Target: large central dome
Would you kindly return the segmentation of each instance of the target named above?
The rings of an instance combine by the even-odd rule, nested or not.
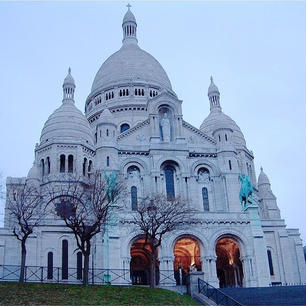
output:
[[[119,51],[110,56],[102,65],[95,77],[92,87],[92,93],[108,86],[118,85],[123,83],[134,82],[141,82],[167,89],[172,89],[170,81],[166,73],[158,61],[148,53],[140,48],[136,43],[124,43]]]
[[[106,90],[112,87],[120,86],[128,86],[130,85],[155,87],[172,91],[172,87],[169,79],[166,73],[158,61],[151,55],[139,47],[136,35],[137,29],[137,25],[135,17],[129,8],[123,19],[122,30],[123,28],[123,43],[121,48],[107,59],[102,65],[96,75],[91,90],[91,94],[95,95],[99,92]]]

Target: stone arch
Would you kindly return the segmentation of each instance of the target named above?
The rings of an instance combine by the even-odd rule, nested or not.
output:
[[[241,239],[240,235],[233,234],[232,230],[230,233],[224,233],[218,236],[214,242],[214,248],[216,256],[216,263],[217,277],[219,281],[219,287],[242,287],[244,282],[244,273],[245,273],[241,259],[243,255],[243,250],[246,246],[244,241]]]
[[[196,176],[198,171],[201,167],[203,167],[207,168],[210,172],[211,176],[219,176],[221,173],[220,169],[213,163],[209,161],[206,159],[199,159],[192,164],[190,168],[190,175],[192,176]]]
[[[130,261],[130,272],[131,276],[132,284],[137,285],[148,285],[150,282],[151,260],[153,252],[152,247],[148,244],[144,244],[145,238],[143,234],[135,236],[130,240],[129,244],[129,252],[131,260]],[[157,259],[155,268],[156,270],[156,285],[159,281],[159,262]],[[158,259],[159,253],[159,249],[158,247],[156,254]]]
[[[126,175],[127,171],[127,169],[131,166],[135,165],[136,166],[140,169],[140,174],[143,175],[147,173],[148,173],[148,167],[145,161],[144,161],[139,158],[135,157],[130,157],[132,158],[127,158],[121,162],[121,166],[119,167],[123,170],[123,174]]]
[[[215,255],[215,248],[218,241],[222,238],[232,238],[238,242],[240,246],[241,252],[240,256],[245,256],[251,254],[251,250],[250,247],[252,244],[246,236],[240,231],[230,228],[227,229],[225,228],[214,233],[209,239],[210,243],[209,249],[213,251],[214,252],[213,254]]]
[[[160,99],[160,97],[161,96],[157,97],[161,100],[157,101],[156,100],[152,109],[153,114],[154,113],[158,113],[159,108],[164,105],[167,106],[172,109],[173,113],[173,115],[180,114],[181,114],[180,107],[178,104],[173,102],[168,99],[166,100],[164,99]]]
[[[186,172],[186,167],[184,162],[180,159],[176,157],[172,157],[172,155],[170,158],[165,157],[161,157],[156,163],[154,171],[160,171],[162,167],[162,163],[163,164],[167,162],[172,162],[176,163],[178,167],[177,166],[178,173],[181,173]]]

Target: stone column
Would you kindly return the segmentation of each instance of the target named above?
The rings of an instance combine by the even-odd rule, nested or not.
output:
[[[131,273],[130,267],[131,257],[123,257],[123,263],[122,261],[123,265],[122,263],[123,270],[122,272],[124,276],[123,277],[124,281],[126,281],[126,284],[131,284],[132,282],[131,275],[130,271]]]
[[[162,286],[175,286],[176,284],[176,282],[174,276],[174,256],[164,256],[160,258],[160,264],[159,268],[160,272],[160,281]]]
[[[199,278],[203,280],[204,278],[204,272],[198,271],[194,271],[196,272],[190,272],[187,276],[187,290],[188,294],[192,297],[198,293],[199,292],[198,287],[198,280]]]

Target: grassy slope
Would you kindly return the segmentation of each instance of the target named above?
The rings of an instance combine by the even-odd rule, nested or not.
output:
[[[17,283],[0,283],[0,306],[31,305],[31,306],[38,305],[104,305],[102,306],[110,305],[114,306],[121,305],[143,305],[147,306],[156,305],[171,305],[175,306],[182,305],[199,305],[188,296],[183,296],[171,291],[160,289],[153,290],[149,288],[132,286],[130,287],[108,286],[90,286],[86,287],[79,285],[47,284],[40,284],[28,283],[21,285]]]

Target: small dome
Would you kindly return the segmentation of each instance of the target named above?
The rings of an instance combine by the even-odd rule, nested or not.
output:
[[[127,22],[132,22],[136,23],[136,19],[133,13],[131,12],[130,7],[131,6],[128,6],[128,10],[125,15],[123,19],[123,24]]]
[[[269,184],[270,186],[270,182],[267,175],[264,172],[262,167],[261,166],[261,171],[258,178],[258,186],[265,184]]]
[[[114,119],[113,121],[114,117],[113,114],[110,112],[108,108],[106,108],[102,113],[99,119],[102,123],[113,123],[114,125]]]
[[[118,85],[122,83],[137,82],[141,82],[152,85],[156,85],[162,88],[168,89],[172,89],[170,81],[166,73],[158,61],[151,55],[142,49],[136,44],[123,44],[121,48],[107,59],[102,65],[96,75],[91,89],[92,93],[100,89],[110,86]]]
[[[28,173],[27,178],[27,180],[32,180],[30,179],[36,180],[40,180],[40,175],[39,170],[35,162],[34,162],[31,168]]]
[[[212,75],[210,79],[211,81],[211,83],[208,89],[208,96],[213,95],[215,94],[220,95],[220,93],[218,87],[214,84]]]
[[[64,78],[63,86],[68,85],[75,85],[75,82],[71,74],[71,69],[69,66],[68,73],[65,79]]]
[[[93,146],[94,142],[94,139],[90,125],[83,113],[74,105],[74,102],[68,100],[63,102],[61,106],[53,112],[46,122],[42,130],[40,141],[41,143],[49,141],[54,141],[74,143],[79,142],[87,143]]]
[[[221,129],[228,129],[232,130],[234,142],[238,145],[246,146],[246,142],[245,141],[244,136],[236,122],[226,115],[219,109],[215,109],[215,110],[211,112],[203,122],[200,127],[200,130],[210,136],[213,136],[213,134],[216,130]]]

